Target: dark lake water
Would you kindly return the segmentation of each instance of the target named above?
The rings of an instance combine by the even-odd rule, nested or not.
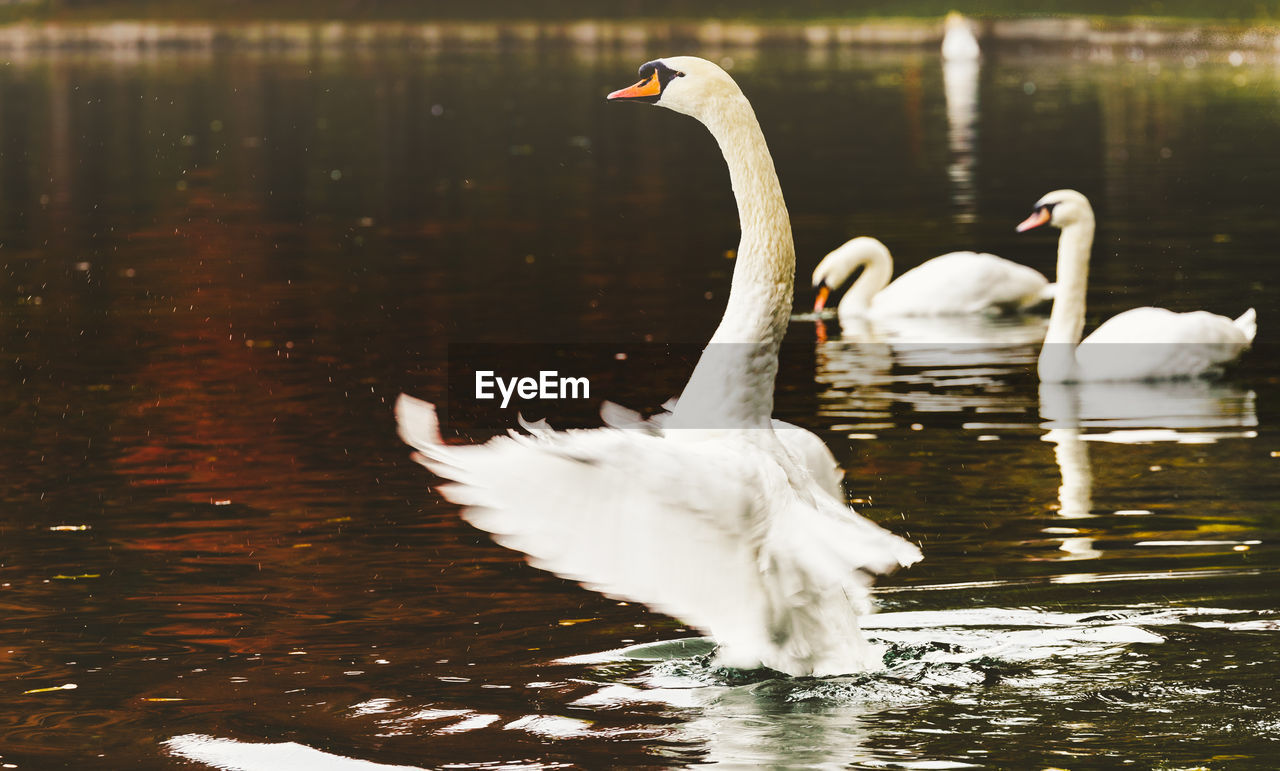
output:
[[[1276,245],[1280,240],[1280,71],[1273,62],[1223,56],[1000,52],[953,89],[949,113],[940,59],[931,53],[785,50],[690,51],[725,61],[757,108],[787,195],[799,252],[800,312],[811,303],[802,281],[823,254],[856,233],[881,237],[906,267],[956,247],[989,250],[1052,273],[1055,234],[1012,232],[1043,192],[1072,186],[1090,195],[1100,220],[1089,294],[1089,326],[1137,304],[1234,314],[1257,307],[1260,343],[1222,383],[1040,391],[1034,374],[1035,342],[964,348],[859,346],[809,319],[793,322],[778,387],[777,414],[821,433],[847,471],[846,487],[861,512],[922,545],[924,562],[880,581],[869,635],[889,647],[890,670],[853,678],[732,682],[708,668],[680,622],[596,595],[530,567],[462,522],[397,440],[390,406],[401,391],[444,400],[450,356],[478,343],[634,345],[706,341],[722,313],[738,224],[721,156],[701,125],[668,111],[605,103],[603,94],[632,82],[637,64],[668,51],[528,48],[509,50],[35,58],[0,67],[0,420],[0,763],[6,768],[325,768],[670,765],[905,767],[1269,767],[1280,752],[1280,549],[1280,371],[1272,332],[1280,322]],[[633,407],[652,407],[678,392],[691,366],[674,355],[626,383]],[[482,439],[494,427],[456,419],[447,434]]]

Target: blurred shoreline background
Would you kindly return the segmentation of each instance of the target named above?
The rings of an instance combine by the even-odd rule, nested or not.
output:
[[[500,0],[466,3],[377,0],[174,1],[0,0],[0,53],[70,50],[243,48],[252,49],[308,49],[400,45],[425,47],[546,43],[609,46],[717,46],[792,45],[935,46],[942,38],[944,14],[956,9],[975,19],[983,43],[1046,46],[1244,51],[1280,56],[1280,2],[1225,0],[1209,8],[1198,2],[1143,0],[1063,0],[1038,4],[1034,14],[1019,0],[987,0],[962,4],[931,0],[852,2],[802,0],[781,6],[761,0],[736,3],[671,0],[608,6],[586,0],[562,0],[531,5]]]

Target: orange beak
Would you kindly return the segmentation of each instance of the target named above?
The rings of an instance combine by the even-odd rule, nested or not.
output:
[[[1016,227],[1016,232],[1023,232],[1043,225],[1049,222],[1051,218],[1051,212],[1047,207],[1042,207],[1034,212]]]
[[[618,90],[608,94],[607,99],[611,100],[620,99],[632,99],[658,96],[661,92],[661,85],[656,71],[647,80],[643,80],[632,86]]]
[[[824,285],[819,287],[815,298],[814,307],[814,313],[820,313],[825,307],[830,291],[827,286]]]

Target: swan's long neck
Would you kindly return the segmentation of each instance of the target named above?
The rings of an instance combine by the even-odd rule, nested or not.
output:
[[[1092,219],[1082,219],[1063,228],[1059,239],[1055,297],[1038,365],[1040,380],[1047,382],[1063,382],[1073,379],[1076,367],[1075,350],[1082,337],[1085,317],[1089,261],[1095,226]]]
[[[688,427],[758,427],[768,425],[772,411],[779,348],[789,320],[793,292],[795,259],[790,221],[772,159],[755,114],[744,96],[722,100],[703,120],[719,144],[727,164],[738,208],[742,233],[725,313],[708,347],[704,351],[668,425]]]
[[[880,249],[871,249],[864,252],[857,263],[863,266],[863,271],[842,299],[838,307],[838,314],[842,316],[856,316],[865,315],[870,309],[873,298],[890,283],[893,272],[892,258],[887,251]]]

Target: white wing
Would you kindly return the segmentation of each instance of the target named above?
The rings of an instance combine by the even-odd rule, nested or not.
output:
[[[822,439],[807,429],[773,418],[772,425],[776,435],[793,459],[806,469],[818,486],[838,501],[844,502],[843,478],[844,473],[830,449]]]
[[[803,428],[774,418],[770,423],[778,438],[794,460],[807,470],[817,484],[838,501],[844,501],[843,471],[828,447],[817,435]],[[653,434],[660,434],[666,419],[674,408],[676,400],[671,398],[663,407],[664,411],[645,418],[636,411],[609,401],[603,402],[600,412],[604,424],[612,428],[646,431]]]
[[[1034,269],[991,254],[970,252],[952,252],[932,259],[906,272],[878,293],[872,299],[871,312],[873,316],[910,315],[942,315],[1013,311],[1024,309],[1043,301],[1047,279]]]
[[[1251,344],[1254,319],[1252,308],[1236,321],[1204,311],[1178,313],[1161,308],[1141,307],[1123,312],[1106,321],[1084,340],[1075,351],[1081,379],[1096,381],[1175,378],[1215,374],[1227,363],[1238,357]]]
[[[420,450],[416,458],[437,474],[454,482],[439,488],[448,499],[467,507],[462,516],[506,547],[526,553],[531,564],[613,597],[640,602],[711,634],[722,645],[721,658],[732,666],[765,665],[792,675],[831,674],[864,670],[870,662],[856,622],[868,601],[868,572],[881,573],[920,559],[917,548],[859,516],[820,489],[797,491],[778,457],[752,439],[765,433],[758,430],[732,433],[730,438],[682,441],[639,431],[603,429],[502,437],[474,447],[441,445],[433,406],[403,396],[396,407],[403,439]]]

